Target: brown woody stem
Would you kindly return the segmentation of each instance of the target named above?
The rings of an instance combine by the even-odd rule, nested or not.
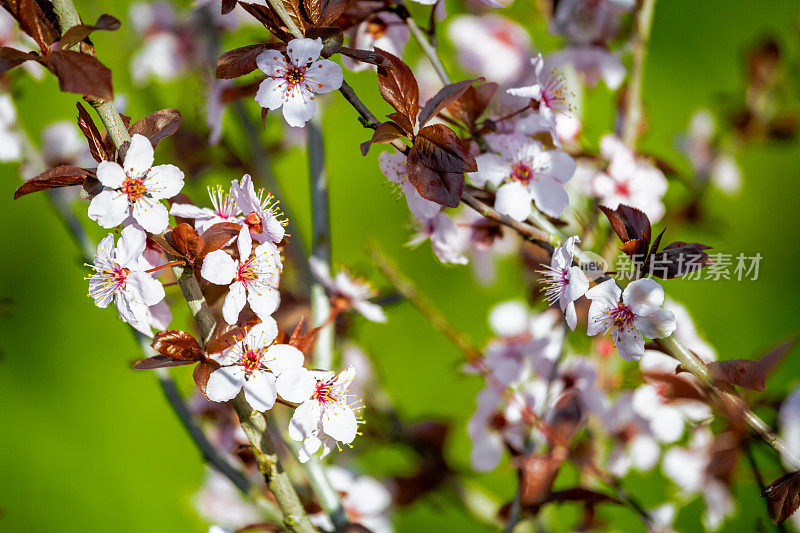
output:
[[[360,116],[359,120],[364,127],[372,129],[375,129],[382,123],[366,106],[355,93],[351,86],[344,81],[343,81],[339,91],[353,108],[358,112]]]

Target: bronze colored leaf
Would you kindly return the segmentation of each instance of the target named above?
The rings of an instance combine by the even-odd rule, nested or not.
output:
[[[190,263],[194,264],[195,260],[200,257],[204,248],[205,244],[204,240],[190,224],[185,223],[181,223],[170,232],[168,237],[176,250]]]
[[[417,82],[410,68],[399,58],[388,52],[376,47],[375,51],[383,56],[390,63],[391,67],[378,66],[377,72],[378,84],[382,98],[397,111],[405,115],[412,124],[416,122],[419,111],[419,90]]]
[[[540,504],[547,500],[563,460],[559,457],[552,454],[538,455],[522,456],[514,458],[514,464],[518,467],[519,479],[520,503],[524,506]]]
[[[97,20],[94,25],[79,24],[70,28],[63,34],[59,40],[62,49],[66,49],[87,38],[92,32],[100,30],[111,31],[118,30],[121,24],[119,20],[112,16],[107,14],[102,14]]]
[[[242,227],[241,225],[230,222],[223,222],[214,225],[207,229],[203,234],[202,238],[204,242],[204,246],[198,257],[204,257],[213,251],[220,249],[230,242],[233,238],[237,236]]]
[[[708,364],[709,371],[713,379],[728,382],[746,388],[761,392],[765,390],[766,379],[796,344],[796,340],[790,340],[779,345],[756,361],[742,359],[715,361]]]
[[[86,177],[95,175],[94,171],[69,165],[60,165],[60,166],[50,169],[28,180],[17,189],[14,194],[14,199],[35,192],[48,189],[79,185],[83,184]]]
[[[455,101],[447,105],[447,111],[455,118],[463,122],[470,128],[474,128],[478,120],[488,107],[498,88],[497,84],[493,82],[483,83],[476,86],[471,86]]]
[[[195,368],[193,372],[193,378],[198,388],[207,399],[206,388],[210,374],[220,367],[219,363],[212,359],[208,358],[201,361]]]
[[[129,129],[131,135],[138,134],[145,136],[149,139],[154,149],[161,140],[176,133],[181,123],[182,119],[180,112],[175,109],[163,109],[152,113],[134,123]]]
[[[133,366],[134,369],[152,369],[188,365],[196,362],[193,360],[175,359],[162,355],[157,355],[137,361]]]
[[[61,90],[109,100],[113,100],[113,91],[111,71],[94,57],[74,51],[62,50],[55,50],[46,55],[43,59],[44,65],[55,74],[58,79]]]
[[[174,359],[188,361],[197,361],[205,358],[205,354],[196,339],[190,334],[180,330],[165,330],[157,332],[151,345],[159,354]]]
[[[467,149],[452,129],[443,124],[435,124],[421,129],[415,137],[414,147],[426,166],[433,169],[449,172],[477,172],[477,165],[474,157]]]
[[[303,320],[302,318],[296,327],[288,341],[288,344],[293,346],[305,354],[312,350],[318,334],[322,327],[317,327],[310,330],[304,334],[302,332]]]
[[[480,76],[479,78],[471,79],[446,85],[435,95],[426,102],[419,115],[419,124],[421,128],[432,118],[439,114],[443,109],[458,99],[476,82],[485,80]]]
[[[51,45],[59,39],[60,35],[53,21],[49,19],[37,1],[33,0],[6,0],[2,3],[6,9],[19,23],[22,30],[27,34],[34,39],[42,52],[47,53]]]
[[[361,149],[362,155],[366,156],[369,152],[370,148],[373,143],[389,143],[398,138],[402,137],[406,137],[406,133],[401,126],[394,122],[383,122],[375,130],[371,139],[365,142],[360,145]]]
[[[781,524],[794,514],[800,505],[800,471],[796,471],[784,475],[774,481],[762,491],[761,495],[766,501],[769,513],[773,521],[777,524]]]

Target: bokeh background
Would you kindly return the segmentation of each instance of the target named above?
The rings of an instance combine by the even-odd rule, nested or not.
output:
[[[204,531],[208,526],[194,510],[192,500],[205,475],[202,460],[166,403],[153,374],[132,371],[129,364],[140,356],[139,347],[112,311],[97,309],[86,295],[85,271],[73,242],[41,193],[12,201],[21,174],[17,165],[0,166],[0,222],[3,256],[0,273],[0,531]],[[800,330],[798,273],[800,210],[800,141],[790,140],[748,143],[737,151],[744,180],[740,193],[732,197],[711,191],[705,223],[669,230],[673,239],[707,242],[721,252],[763,255],[758,281],[667,281],[666,292],[689,307],[699,328],[725,358],[751,357]],[[794,0],[663,0],[657,3],[643,95],[651,123],[641,145],[679,168],[689,168],[674,142],[698,108],[708,108],[723,116],[742,101],[746,76],[745,53],[768,36],[779,44],[789,83],[796,89],[800,48],[800,5]],[[463,332],[479,344],[488,337],[487,310],[498,301],[522,297],[523,277],[517,257],[500,263],[498,282],[486,288],[476,283],[469,267],[447,268],[437,263],[427,246],[412,251],[402,246],[408,235],[407,207],[388,188],[377,166],[377,150],[362,159],[357,145],[366,135],[345,102],[335,95],[324,100],[323,124],[328,161],[334,262],[348,265],[381,287],[387,286],[364,251],[364,241],[375,240]],[[354,339],[372,357],[377,372],[401,415],[408,420],[447,420],[453,424],[446,448],[451,466],[469,472],[469,444],[465,428],[482,380],[460,373],[461,354],[406,303],[389,307],[389,324],[355,323]],[[140,42],[128,17],[128,0],[78,0],[75,5],[87,22],[106,12],[124,21],[120,31],[93,35],[99,56],[114,72],[115,91],[127,100],[126,113],[137,118],[159,108],[178,107],[186,123],[202,129],[204,108],[202,84],[197,80],[135,86],[128,65]],[[22,126],[37,143],[41,130],[54,120],[74,120],[76,96],[60,93],[51,75],[39,82],[23,75],[14,88]],[[464,513],[454,492],[442,489],[395,514],[397,531],[481,531],[488,528]],[[285,204],[304,237],[310,235],[307,165],[303,149],[294,146],[273,160]],[[410,455],[401,447],[387,446],[337,458],[379,478],[408,470]],[[751,476],[745,472],[735,490],[741,513],[723,531],[748,531],[767,518]],[[596,146],[600,134],[613,129],[613,97],[602,87],[589,93],[584,115],[586,139]],[[506,12],[530,30],[535,45],[545,53],[557,46],[531,2],[519,0]],[[484,484],[498,501],[510,501],[515,489],[515,471],[506,461],[492,474],[466,474],[467,481]],[[630,476],[626,486],[648,506],[654,506],[673,489],[656,475]],[[800,353],[794,353],[770,381],[767,395],[776,398],[800,383]],[[221,166],[187,178],[188,191],[203,199],[205,186],[241,177]],[[376,96],[374,74],[345,72],[346,78],[374,110],[388,112]],[[628,510],[602,509],[612,531],[643,531],[643,526]],[[675,526],[680,531],[699,531],[702,505],[698,499],[681,508]],[[245,136],[231,112],[225,121],[226,135],[233,148],[245,146]],[[254,25],[225,41],[226,48],[265,37]],[[279,118],[269,118],[260,142],[276,142],[284,132]],[[452,73],[459,72],[443,30],[440,41]],[[190,390],[189,371],[174,371],[185,391]],[[173,145],[168,140],[157,153],[157,162],[166,160]],[[669,198],[686,197],[686,190],[671,182]],[[767,477],[779,473],[761,450]],[[190,328],[181,309],[172,326]],[[447,1],[450,14],[465,10],[459,2]],[[245,107],[259,121],[257,104],[246,100]],[[564,514],[563,532],[574,525],[573,514]],[[547,513],[572,513],[569,506],[549,509]],[[407,58],[419,53],[414,43],[408,44]],[[180,9],[189,9],[189,2],[173,2]]]

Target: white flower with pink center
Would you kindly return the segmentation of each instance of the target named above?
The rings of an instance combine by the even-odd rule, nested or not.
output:
[[[280,212],[278,208],[278,201],[270,194],[265,192],[263,188],[256,191],[252,179],[248,173],[238,182],[232,180],[231,191],[231,196],[245,218],[244,222],[249,229],[253,239],[260,243],[267,242],[279,243],[284,239],[286,221],[279,219]]]
[[[96,272],[89,278],[89,293],[98,307],[105,308],[113,301],[123,320],[145,335],[152,336],[151,325],[163,317],[163,309],[157,308],[151,311],[150,306],[157,306],[164,299],[165,293],[163,286],[146,271],[149,266],[143,257],[147,237],[143,231],[133,226],[127,226],[122,232],[116,247],[114,245],[114,236],[110,233],[98,245],[93,264],[89,266]]]
[[[386,176],[389,181],[400,186],[406,198],[409,209],[414,216],[419,219],[429,219],[435,216],[441,210],[441,206],[422,197],[419,193],[414,185],[408,180],[407,165],[407,157],[402,153],[394,152],[382,152],[379,157],[379,162],[382,173]]]
[[[355,376],[355,369],[350,367],[338,374],[331,371],[315,371],[316,385],[310,396],[297,407],[289,425],[289,435],[293,440],[302,441],[298,460],[305,462],[322,447],[322,458],[340,443],[349,444],[355,439],[359,421],[357,415],[362,403],[347,391]]]
[[[577,235],[567,239],[562,246],[555,248],[550,265],[543,265],[544,269],[538,272],[544,276],[544,290],[546,300],[552,305],[558,302],[560,309],[565,312],[567,324],[573,332],[577,323],[577,318],[574,302],[586,293],[589,288],[589,282],[581,267],[572,265],[575,242],[581,242]]]
[[[247,302],[251,308],[262,321],[270,319],[280,302],[279,285],[282,263],[277,247],[271,242],[264,243],[253,249],[250,233],[247,227],[243,226],[237,241],[239,260],[233,259],[225,250],[216,250],[205,256],[201,270],[201,276],[212,283],[219,285],[229,285],[229,291],[225,299],[222,311],[223,317],[227,323],[233,325],[237,323],[239,315]]]
[[[377,295],[376,291],[365,281],[353,278],[344,271],[340,271],[335,277],[331,277],[329,265],[315,257],[310,257],[309,264],[312,275],[326,288],[333,303],[343,309],[352,308],[369,320],[375,322],[386,322],[386,316],[380,306],[367,300]]]
[[[315,94],[327,93],[339,89],[344,81],[341,66],[327,59],[319,59],[323,46],[322,39],[299,38],[291,40],[287,45],[286,55],[277,50],[265,50],[256,59],[258,67],[268,76],[260,85],[255,98],[261,107],[272,110],[281,108],[286,122],[292,127],[302,127],[313,115],[316,109]]]
[[[541,212],[554,217],[559,217],[569,204],[569,197],[563,185],[572,177],[576,167],[575,161],[566,153],[556,150],[544,150],[541,143],[519,134],[511,135],[487,135],[486,140],[492,150],[498,153],[485,153],[476,157],[478,171],[469,174],[471,181],[477,185],[482,186],[488,183],[497,188],[494,208],[499,212],[520,221],[524,220],[530,215],[532,200]]]
[[[88,212],[89,218],[96,221],[104,228],[110,228],[120,225],[130,216],[149,233],[157,234],[167,229],[169,216],[167,209],[159,200],[171,198],[180,192],[184,184],[184,173],[172,164],[153,166],[154,158],[154,150],[149,140],[142,135],[134,134],[131,141],[122,166],[112,161],[104,161],[99,164],[97,170],[97,178],[105,189],[92,199]]]
[[[251,329],[243,339],[221,354],[217,359],[221,366],[210,375],[206,388],[206,394],[211,401],[224,402],[234,398],[243,388],[246,401],[257,411],[264,411],[272,408],[279,394],[285,401],[300,402],[305,400],[313,393],[316,381],[311,372],[303,367],[304,356],[300,350],[288,344],[273,344],[278,334],[278,325],[272,317],[268,317]]]
[[[634,153],[622,143],[620,139],[612,135],[606,135],[601,140],[601,153],[610,163],[606,172],[597,173],[591,180],[592,193],[598,197],[603,205],[615,210],[620,204],[632,206],[644,212],[652,223],[660,220],[665,211],[662,199],[667,189],[667,180],[661,171],[647,162],[637,159]]]
[[[662,338],[674,333],[676,322],[673,312],[661,308],[664,301],[664,290],[658,283],[648,278],[630,282],[623,292],[614,280],[608,280],[588,290],[584,295],[591,300],[588,318],[588,335],[611,332],[615,344],[624,359],[630,361],[639,360],[644,354],[645,338]]]
[[[572,108],[569,102],[569,94],[566,86],[565,77],[554,69],[549,75],[543,78],[544,58],[540,54],[530,60],[534,70],[535,80],[532,85],[508,89],[507,94],[531,99],[539,103],[539,113],[543,116],[554,121],[556,113],[571,114]]]
[[[171,206],[170,214],[176,217],[191,219],[195,219],[195,226],[198,232],[203,233],[213,225],[224,222],[230,222],[241,224],[244,219],[241,215],[242,214],[231,194],[224,191],[221,186],[214,188],[209,187],[208,190],[212,208],[203,208],[190,204],[183,204],[175,203]]]

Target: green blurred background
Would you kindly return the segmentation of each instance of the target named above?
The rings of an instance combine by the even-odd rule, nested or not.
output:
[[[113,311],[97,309],[86,295],[85,272],[73,243],[41,193],[14,202],[11,195],[21,179],[16,165],[0,166],[0,218],[4,259],[0,265],[0,443],[0,531],[203,531],[207,526],[194,510],[190,499],[202,482],[204,467],[190,440],[166,404],[153,374],[132,371],[129,363],[139,357],[139,348]],[[795,140],[743,145],[738,158],[744,177],[742,191],[732,198],[711,192],[709,224],[670,230],[672,239],[705,241],[722,253],[762,253],[761,273],[757,282],[668,281],[667,294],[687,304],[700,328],[724,358],[750,357],[798,330],[797,240],[800,146]],[[792,77],[797,78],[800,8],[796,0],[660,0],[656,8],[644,95],[651,123],[641,145],[682,169],[687,164],[675,147],[675,136],[684,131],[693,112],[702,106],[721,112],[730,100],[741,101],[745,80],[744,53],[766,36],[777,38]],[[486,310],[497,301],[522,297],[523,278],[517,258],[501,263],[497,284],[481,288],[468,269],[439,266],[426,245],[412,252],[402,246],[407,237],[407,208],[387,188],[377,166],[377,151],[362,159],[356,144],[367,137],[347,105],[335,94],[325,100],[324,126],[329,175],[334,262],[348,265],[386,287],[364,252],[364,241],[374,239],[418,284],[460,329],[479,344],[487,337]],[[372,356],[378,373],[402,416],[408,420],[447,419],[454,424],[447,447],[451,465],[469,472],[469,444],[464,430],[482,380],[460,374],[460,354],[408,305],[391,307],[386,326],[357,322],[354,339]],[[202,85],[180,81],[140,88],[132,84],[127,64],[139,41],[128,19],[128,1],[76,1],[77,8],[87,22],[107,11],[124,21],[120,32],[94,34],[99,57],[114,70],[115,90],[127,97],[127,114],[137,118],[158,108],[177,107],[188,123],[203,124]],[[49,75],[41,83],[22,76],[15,90],[22,123],[33,139],[52,120],[74,119],[76,97],[62,93]],[[398,531],[479,531],[485,529],[462,511],[453,493],[443,490],[396,514]],[[282,199],[304,235],[309,235],[307,164],[302,150],[294,148],[275,159],[275,170],[285,195]],[[735,489],[741,512],[724,531],[753,530],[756,519],[766,519],[751,477],[745,471]],[[352,465],[377,476],[401,473],[409,465],[402,449],[369,447]],[[598,135],[611,129],[613,99],[604,88],[590,93],[585,116],[587,138],[596,146]],[[535,44],[545,53],[554,46],[532,4],[519,0],[508,11],[530,30]],[[510,500],[515,489],[513,468],[505,462],[492,474],[465,476],[486,485],[500,501]],[[625,480],[631,490],[650,508],[673,490],[655,474]],[[797,384],[800,361],[795,353],[771,380],[768,394],[778,397]],[[387,107],[377,100],[373,73],[344,74],[374,111]],[[187,190],[201,202],[206,184],[224,183],[239,176],[218,168],[190,181]],[[612,532],[644,529],[626,509],[601,510]],[[699,531],[700,501],[682,507],[675,527],[681,531]],[[235,148],[245,142],[230,112],[225,130]],[[238,33],[225,48],[262,37],[253,26]],[[266,138],[280,137],[279,117],[268,118]],[[569,531],[577,518],[569,513],[556,530]],[[670,198],[687,195],[680,183],[670,183]],[[174,373],[189,391],[188,371],[178,368]],[[780,474],[762,452],[767,477]],[[189,328],[185,314],[177,313],[173,326]],[[157,162],[166,160],[167,144],[157,152]],[[450,14],[464,9],[455,2],[447,2]],[[255,103],[245,101],[254,118],[259,114]],[[414,44],[408,44],[408,58],[419,52]],[[450,49],[442,30],[443,49]]]

